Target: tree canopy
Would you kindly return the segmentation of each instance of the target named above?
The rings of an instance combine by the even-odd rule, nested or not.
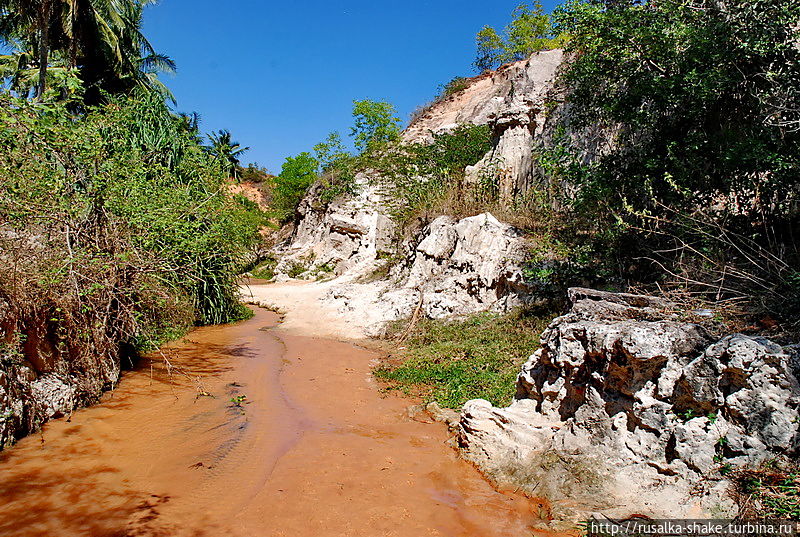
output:
[[[142,32],[143,9],[155,0],[0,0],[0,40],[13,50],[13,54],[3,60],[5,84],[22,96],[33,93],[42,100],[47,87],[53,85],[55,90],[64,91],[65,71],[72,72],[83,84],[86,103],[98,103],[104,93],[121,93],[138,86],[155,92],[166,98],[173,99],[172,95],[156,76],[160,72],[175,72],[175,63],[167,56],[157,53]]]
[[[479,72],[494,69],[503,63],[523,59],[538,51],[562,47],[566,41],[566,37],[554,30],[551,24],[550,16],[545,13],[542,4],[537,0],[532,4],[520,4],[512,13],[512,21],[506,26],[503,37],[492,26],[486,26],[480,30],[476,36],[477,53],[474,65]]]

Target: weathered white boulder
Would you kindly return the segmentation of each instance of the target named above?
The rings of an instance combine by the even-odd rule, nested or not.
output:
[[[416,289],[423,293],[423,309],[430,318],[437,318],[480,311],[504,311],[523,304],[528,298],[521,267],[527,251],[524,239],[516,228],[500,222],[489,213],[457,220],[446,216],[439,217],[423,230],[420,242],[411,254],[408,261],[410,266],[404,287]]]
[[[300,265],[308,269],[324,266],[334,267],[338,275],[373,261],[380,252],[390,250],[395,231],[395,224],[387,213],[386,200],[380,189],[372,183],[368,174],[359,172],[355,179],[356,195],[349,197],[340,197],[325,205],[319,200],[319,185],[303,199],[298,208],[299,218],[297,227],[289,241],[274,251],[281,258],[275,272],[285,272],[295,265]]]
[[[542,335],[542,347],[524,365],[518,379],[516,402],[507,409],[494,409],[484,401],[470,402],[463,409],[459,439],[465,456],[498,480],[512,481],[533,491],[542,486],[541,458],[552,451],[560,457],[578,457],[580,474],[591,475],[591,485],[548,498],[564,502],[596,495],[598,485],[607,504],[602,510],[623,516],[636,512],[658,516],[692,516],[733,510],[732,503],[723,492],[727,484],[718,470],[724,465],[753,465],[773,456],[797,451],[800,386],[793,372],[789,352],[767,339],[735,334],[714,342],[700,326],[684,322],[663,308],[669,305],[646,297],[572,289],[573,310],[552,322]],[[528,481],[514,481],[519,476],[532,476]]]
[[[445,216],[436,219],[421,231],[418,244],[407,243],[404,248],[408,253],[404,260],[395,261],[384,279],[366,284],[358,282],[356,278],[344,278],[327,293],[324,299],[335,304],[342,315],[358,314],[367,318],[368,335],[379,336],[383,334],[389,321],[411,317],[419,307],[419,313],[431,318],[439,318],[485,311],[502,312],[526,304],[534,299],[524,280],[521,267],[527,252],[524,238],[515,228],[500,222],[488,213],[458,220]]]

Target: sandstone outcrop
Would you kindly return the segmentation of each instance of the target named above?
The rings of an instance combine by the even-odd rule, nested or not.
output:
[[[320,199],[320,186],[313,187],[298,207],[294,232],[272,252],[280,259],[276,268],[279,279],[286,279],[286,273],[306,279],[326,279],[340,275],[340,283],[332,287],[324,299],[335,303],[342,313],[351,314],[356,311],[376,311],[365,322],[372,326],[368,333],[380,333],[386,321],[410,316],[418,304],[425,315],[435,318],[486,310],[503,311],[530,301],[530,291],[523,281],[521,268],[525,248],[519,233],[490,215],[481,215],[461,220],[442,216],[425,226],[419,234],[398,244],[397,229],[390,215],[392,202],[374,174],[368,171],[356,174],[354,195],[341,197],[327,203]],[[405,143],[428,143],[435,134],[449,131],[462,124],[490,125],[494,139],[493,148],[479,163],[467,170],[468,180],[479,181],[488,173],[497,181],[501,199],[508,199],[530,188],[534,174],[532,153],[535,138],[541,134],[545,119],[546,100],[564,53],[559,50],[536,53],[526,60],[505,65],[496,71],[471,79],[465,89],[433,105],[404,131],[402,138]],[[365,277],[382,272],[385,280],[363,286]]]
[[[798,448],[800,389],[789,351],[765,338],[734,334],[715,341],[698,325],[682,320],[667,303],[648,297],[571,289],[572,311],[554,320],[541,336],[542,347],[524,365],[518,379],[516,401],[508,408],[494,408],[484,400],[469,401],[463,408],[458,437],[465,456],[498,481],[512,483],[554,500],[566,515],[580,516],[591,509],[624,516],[637,512],[653,516],[708,516],[729,513],[735,508],[727,494],[723,469],[756,464],[770,457],[792,453]],[[571,509],[577,500],[584,513]]]
[[[389,321],[411,316],[416,309],[431,319],[484,311],[507,311],[533,299],[524,281],[522,269],[526,251],[524,239],[516,229],[500,222],[488,213],[458,220],[445,216],[439,217],[423,229],[416,244],[409,242],[404,245],[405,257],[376,262],[389,265],[386,269],[387,278],[367,284],[352,281],[333,287],[325,298],[335,304],[342,314],[368,315],[371,321],[368,335],[380,335]]]
[[[434,133],[448,132],[461,124],[487,125],[492,129],[493,147],[476,165],[468,169],[467,179],[476,183],[488,175],[497,181],[501,200],[509,200],[519,194],[524,194],[534,186],[534,174],[533,150],[536,140],[543,135],[546,122],[546,114],[557,71],[563,60],[563,50],[537,52],[526,60],[506,64],[496,71],[474,78],[467,88],[430,108],[408,127],[403,136],[404,140],[411,142],[428,142]]]
[[[294,266],[300,266],[306,270],[324,266],[329,267],[338,275],[376,259],[380,252],[391,250],[395,231],[394,223],[387,213],[384,195],[371,184],[367,173],[358,173],[355,179],[357,195],[349,197],[341,197],[325,205],[319,198],[319,185],[310,191],[301,202],[298,208],[298,222],[293,234],[288,241],[276,248],[275,252],[281,259],[275,271],[284,273]]]

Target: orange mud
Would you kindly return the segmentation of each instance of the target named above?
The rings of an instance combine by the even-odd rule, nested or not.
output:
[[[165,350],[175,368],[169,376],[159,355],[145,360],[97,405],[46,425],[42,434],[32,435],[0,455],[0,535],[5,537],[220,536],[254,537],[509,536],[529,536],[543,506],[524,497],[497,493],[471,466],[457,458],[455,451],[445,445],[447,435],[444,426],[410,420],[404,411],[410,402],[394,397],[382,397],[369,372],[375,353],[345,343],[294,336],[276,329],[277,316],[259,309],[252,320],[234,325],[201,328]]]

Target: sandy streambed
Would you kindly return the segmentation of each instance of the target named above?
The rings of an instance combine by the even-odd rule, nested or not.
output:
[[[165,350],[174,368],[169,376],[160,355],[145,360],[97,405],[48,424],[41,435],[30,436],[0,455],[0,535],[7,536],[314,536],[527,536],[541,513],[541,504],[522,497],[497,492],[447,446],[444,426],[410,420],[404,412],[410,401],[382,396],[369,373],[375,354],[347,343],[299,336],[276,328],[277,315],[259,309],[252,320],[233,325],[202,328]]]

